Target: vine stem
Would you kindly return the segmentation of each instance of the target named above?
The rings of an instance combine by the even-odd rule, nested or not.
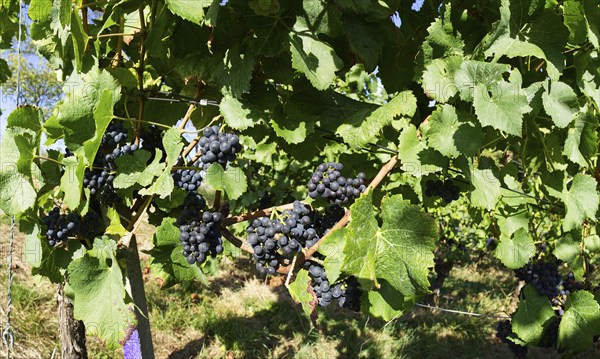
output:
[[[64,166],[63,163],[60,162],[51,158],[46,157],[37,155],[34,157],[41,160],[49,161],[55,163],[59,165]]]
[[[184,130],[191,117],[191,115],[195,108],[197,107],[196,104],[190,104],[186,113],[182,121],[178,127],[179,130],[182,131]],[[197,87],[196,91],[195,96],[196,101],[199,101],[201,96],[202,90],[202,86],[203,88],[202,82],[200,82]]]
[[[221,234],[231,243],[235,246],[246,252],[250,254],[254,254],[253,248],[251,247],[245,242],[238,238],[229,231],[226,227],[223,226],[219,229],[221,229]]]
[[[146,48],[145,44],[146,32],[147,31],[146,26],[144,15],[144,7],[140,6],[138,9],[140,20],[141,33],[142,35],[140,41],[140,56],[139,60],[138,77],[139,89],[142,93],[144,90],[144,72],[145,60]],[[136,130],[136,135],[135,144],[139,146],[142,127],[142,121],[144,114],[145,100],[142,95],[140,98],[137,127]]]
[[[283,204],[285,205],[276,206],[252,212],[246,213],[241,215],[228,217],[223,220],[223,226],[227,226],[235,224],[241,222],[258,218],[263,217],[268,217],[272,212],[277,211],[289,210],[293,209],[293,203]]]
[[[333,233],[336,230],[344,227],[350,222],[350,211],[346,211],[346,212],[340,221],[338,221],[330,231],[322,237],[311,247],[304,252],[299,254],[297,260],[297,264],[279,268],[278,272],[286,274],[303,264],[307,260],[311,258],[318,250],[323,240]],[[377,188],[382,180],[388,175],[398,162],[398,156],[394,155],[380,170],[376,177],[371,182],[367,188],[367,191]]]
[[[113,58],[111,63],[112,67],[118,67],[121,60],[122,49],[124,38],[123,40],[123,36],[120,36],[117,41],[117,45],[115,49],[115,54]],[[119,32],[122,32],[124,27],[124,18],[125,17],[121,16],[119,22]]]
[[[170,129],[172,127],[167,125],[151,121],[133,119],[135,121],[148,124],[158,126],[156,127],[161,127],[166,129]],[[116,116],[113,116],[113,119],[116,119],[122,121],[131,121],[132,119]]]

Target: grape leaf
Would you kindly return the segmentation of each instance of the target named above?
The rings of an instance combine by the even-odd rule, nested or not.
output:
[[[472,60],[467,60],[460,63],[460,68],[455,71],[453,80],[460,94],[461,99],[465,101],[473,101],[474,97],[474,87],[477,85],[482,85],[489,89],[494,87],[497,83],[502,82],[503,78],[502,75],[510,70],[510,66],[505,64],[492,63]]]
[[[353,121],[353,123],[345,123],[338,127],[336,133],[343,137],[345,142],[352,146],[358,147],[363,146],[371,141],[380,134],[381,130],[386,126],[392,123],[393,120],[400,115],[409,117],[414,115],[417,106],[415,97],[411,91],[404,91],[397,95],[387,103],[376,109],[372,112],[365,119],[360,118],[359,121]]]
[[[554,312],[547,298],[538,294],[537,290],[530,285],[524,287],[520,300],[518,308],[511,321],[513,332],[523,341],[528,344],[537,344],[542,337],[544,327],[549,320],[555,317]]]
[[[321,241],[318,250],[319,253],[325,256],[323,266],[327,274],[330,283],[335,283],[341,276],[341,267],[345,257],[343,250],[346,241],[347,231],[346,227],[332,231],[326,238]]]
[[[31,2],[28,10],[28,14],[32,21],[43,21],[47,20],[50,16],[52,5],[52,0],[31,0]]]
[[[425,68],[422,79],[423,88],[426,94],[431,98],[439,102],[445,103],[455,95],[458,91],[455,80],[454,81],[455,74],[462,61],[462,56],[454,56],[442,59],[433,59]]]
[[[494,56],[494,62],[504,55],[510,58],[533,56],[546,60],[548,74],[552,80],[558,80],[560,73],[564,67],[565,58],[562,52],[567,41],[569,33],[560,16],[549,8],[544,8],[543,2],[535,0],[512,2],[508,0],[502,0],[500,10],[500,19],[494,25],[486,40],[487,47],[484,52],[486,56]]]
[[[208,280],[198,265],[189,265],[186,259],[182,254],[181,242],[179,240],[179,231],[174,218],[165,217],[157,228],[153,237],[153,248],[145,253],[152,255],[150,260],[152,270],[161,281],[162,287],[167,288],[179,282],[197,280],[208,286]]]
[[[380,280],[381,286],[378,290],[372,290],[366,293],[366,299],[363,300],[362,309],[366,312],[375,317],[383,319],[385,321],[389,321],[401,315],[406,310],[412,307],[415,303],[413,299],[408,299],[401,293],[394,288],[385,280]]]
[[[558,239],[553,254],[559,259],[565,262],[569,263],[576,259],[577,256],[580,255],[581,249],[578,243],[572,239],[571,235],[568,234]]]
[[[218,85],[222,87],[224,93],[228,93],[237,98],[250,89],[250,81],[252,77],[252,72],[254,68],[255,58],[247,53],[241,53],[238,47],[234,46],[226,50],[222,63],[220,63],[214,71],[214,77]]]
[[[110,350],[120,348],[120,342],[124,339],[129,328],[135,325],[135,317],[132,306],[128,304],[127,295],[123,279],[123,274],[116,256],[117,245],[115,241],[107,237],[95,238],[93,248],[85,252],[83,256],[73,261],[68,268],[68,282],[74,294],[74,314],[75,318],[84,322],[88,334],[99,336]]]
[[[192,22],[196,24],[201,25],[204,19],[205,15],[204,8],[208,7],[212,4],[212,0],[166,0],[166,3],[170,11],[174,14],[179,16],[184,19]]]
[[[473,100],[473,104],[478,118],[482,126],[489,126],[516,136],[521,136],[523,116],[531,110],[528,104],[527,98],[521,91],[520,86],[503,81],[489,88],[483,84],[476,84],[474,89]]]
[[[314,87],[320,90],[324,90],[330,87],[336,78],[335,72],[341,68],[342,62],[331,46],[321,41],[316,37],[312,35],[304,18],[298,17],[292,31],[290,33],[290,48],[293,68],[304,74]]]
[[[521,228],[515,232],[512,236],[505,235],[504,233],[501,233],[498,245],[494,253],[497,258],[501,260],[506,267],[513,269],[519,268],[526,264],[533,256],[535,254],[536,250],[533,240],[526,228]]]
[[[596,130],[598,126],[598,118],[587,112],[576,114],[575,120],[572,125],[568,130],[568,134],[565,143],[563,153],[570,161],[584,167],[591,165],[590,160],[596,155],[596,147],[598,140],[598,134]]]
[[[586,174],[579,173],[574,176],[569,190],[563,188],[562,199],[565,204],[566,212],[563,222],[563,228],[566,232],[579,227],[584,220],[588,218],[595,218],[599,203],[599,196],[596,190],[597,184],[594,178]]]
[[[476,154],[482,144],[481,141],[483,137],[479,126],[475,126],[472,116],[466,113],[461,112],[459,117],[455,108],[450,105],[444,104],[436,109],[431,115],[429,119],[430,128],[427,132],[428,145],[432,148],[438,151],[443,155],[451,158],[455,158],[462,154],[470,157]]]
[[[3,132],[0,147],[0,157],[2,161],[0,168],[0,209],[8,215],[21,213],[34,206],[36,194],[32,179],[33,160],[39,149],[41,134],[41,112],[37,107],[25,106],[16,109],[8,116],[6,128]]]
[[[167,163],[164,170],[157,179],[153,182],[151,186],[143,189],[138,192],[142,195],[158,194],[160,198],[165,198],[171,194],[174,188],[174,181],[171,174],[171,170],[176,163],[183,147],[180,132],[175,128],[171,128],[164,133],[162,142],[167,155]]]
[[[296,275],[295,279],[288,287],[290,294],[296,303],[300,303],[305,314],[310,317],[314,325],[316,322],[317,315],[316,308],[318,303],[316,295],[312,289],[311,284],[311,280],[306,269],[301,269]]]
[[[96,127],[95,115],[102,119],[101,127],[106,121],[108,116],[112,116],[112,108],[119,99],[120,95],[120,88],[110,73],[105,70],[101,70],[96,67],[85,74],[74,73],[65,84],[63,90],[66,95],[65,100],[57,106],[58,111],[57,120],[64,134],[66,146],[75,151],[86,141],[92,139],[85,155],[93,154],[92,148],[102,138],[98,138]],[[88,161],[93,163],[93,158],[88,157]]]
[[[220,103],[220,111],[226,123],[231,127],[238,130],[243,130],[248,128],[254,126],[255,122],[253,119],[255,117],[250,108],[246,104],[229,94],[225,94]]]
[[[478,169],[473,169],[470,175],[470,181],[475,188],[471,193],[470,198],[473,205],[480,208],[491,209],[495,207],[501,196],[501,184],[499,179],[498,179],[496,167],[494,166],[493,161],[485,157],[481,157]]]
[[[151,164],[148,165],[147,162],[151,155],[150,153],[142,149],[134,152],[132,156],[128,154],[121,156],[115,160],[117,167],[117,175],[115,176],[113,184],[115,188],[129,188],[137,183],[144,187],[150,185],[155,177],[160,176],[166,165],[161,163],[162,151],[157,148],[156,151],[155,156]]]
[[[239,168],[229,167],[225,171],[221,165],[217,163],[213,163],[208,169],[205,176],[206,183],[216,190],[221,190],[225,192],[229,198],[235,200],[247,191],[247,183],[245,173]]]
[[[549,83],[545,83],[544,86],[545,91],[542,95],[543,104],[546,112],[558,127],[563,128],[567,127],[573,120],[579,109],[579,105],[576,93],[574,91],[570,86],[560,81]]]
[[[582,351],[590,347],[594,336],[600,334],[600,306],[591,293],[586,291],[576,291],[569,296],[565,305],[565,312],[559,325],[558,340],[558,347],[570,351]]]
[[[406,297],[427,293],[429,285],[427,277],[429,270],[433,265],[433,259],[434,239],[437,233],[434,221],[429,217],[421,213],[419,207],[410,204],[399,196],[385,197],[382,201],[382,212],[383,226],[379,227],[372,204],[373,191],[360,197],[351,207],[351,221],[347,228],[346,243],[343,251],[345,255],[341,271],[349,275],[353,275],[364,283],[373,282],[378,287],[377,277],[385,280],[396,290]]]
[[[115,208],[109,207],[107,211],[106,215],[109,221],[109,225],[104,232],[107,234],[113,234],[123,236],[128,232],[125,227],[121,224],[121,220],[119,214]]]
[[[568,0],[563,2],[563,6],[564,22],[570,33],[569,38],[569,42],[574,44],[578,44],[586,40],[587,30],[586,21],[584,21],[584,10],[583,5],[578,1],[574,1]]]
[[[79,207],[81,200],[81,193],[83,186],[83,180],[85,168],[84,162],[77,159],[81,152],[82,151],[76,151],[75,156],[69,157],[63,159],[63,164],[65,168],[63,176],[61,178],[60,187],[64,194],[63,200],[68,207],[73,210]]]

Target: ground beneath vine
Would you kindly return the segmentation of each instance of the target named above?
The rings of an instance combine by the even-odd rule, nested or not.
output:
[[[192,284],[162,290],[143,257],[143,264],[156,354],[157,358],[181,359],[196,358],[464,358],[511,358],[507,347],[494,337],[497,319],[474,317],[416,308],[402,317],[387,324],[364,315],[345,311],[332,306],[321,312],[318,321],[319,328],[313,328],[300,309],[289,297],[279,278],[268,280],[257,278],[252,270],[253,266],[248,257],[224,261],[218,274],[210,279],[210,285]],[[55,287],[48,280],[32,275],[24,257],[23,234],[17,234],[13,269],[16,276],[13,289],[12,325],[15,332],[15,358],[60,358],[56,310]],[[505,315],[514,309],[516,279],[493,260],[455,267],[446,281],[439,297],[430,304],[441,307],[495,315]],[[1,324],[4,329],[5,316],[8,240],[8,226],[4,218],[0,227],[1,270],[0,281]],[[122,351],[107,351],[96,338],[87,338],[90,358],[122,358]],[[138,236],[142,249],[151,247],[151,228],[147,226],[139,231]],[[551,359],[560,357],[552,351],[537,348],[530,353],[531,358]],[[590,352],[581,354],[578,358],[600,358],[600,348],[597,344]],[[0,354],[6,355],[3,347]]]

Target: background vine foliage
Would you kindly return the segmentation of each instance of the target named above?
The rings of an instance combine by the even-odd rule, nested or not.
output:
[[[137,281],[131,261],[137,257],[134,231],[146,217],[156,228],[150,269],[168,286],[192,280],[205,280],[222,255],[232,255],[236,246],[253,256],[259,275],[285,274],[291,295],[314,320],[317,308],[334,302],[351,310],[360,310],[387,321],[406,313],[430,289],[429,276],[438,249],[449,239],[444,223],[437,224],[449,202],[460,201],[478,235],[496,247],[492,254],[526,283],[511,321],[500,323],[499,334],[520,357],[532,345],[553,346],[565,353],[585,351],[600,332],[600,290],[593,274],[598,262],[598,123],[600,99],[600,6],[597,1],[428,1],[416,12],[407,1],[149,0],[29,0],[28,15],[33,21],[28,35],[64,82],[64,96],[46,120],[35,106],[21,106],[9,115],[1,143],[0,207],[5,214],[17,216],[20,231],[24,233],[32,270],[56,283],[67,282],[75,317],[85,323],[89,335],[98,335],[109,348],[119,347],[141,320],[139,294],[126,291],[126,280]],[[18,28],[18,0],[1,0],[0,47],[11,48]],[[6,61],[0,59],[0,81],[10,76]]]

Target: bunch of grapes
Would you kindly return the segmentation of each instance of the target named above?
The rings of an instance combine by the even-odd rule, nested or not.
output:
[[[121,122],[112,122],[107,128],[102,138],[102,145],[106,145],[110,147],[115,147],[121,144],[126,142],[128,137],[128,133],[126,129],[122,126]]]
[[[116,169],[116,165],[115,160],[120,157],[126,154],[131,154],[139,148],[134,144],[132,145],[125,145],[115,148],[109,153],[103,156],[101,152],[99,152],[97,154],[92,167],[85,170],[83,183],[90,191],[91,195],[101,194],[107,203],[111,203],[116,200],[116,196],[113,185],[114,175],[112,174]]]
[[[183,246],[183,250],[182,254],[190,265],[196,263],[201,264],[205,262],[209,255],[213,257],[223,252],[223,242],[218,227],[222,217],[220,212],[212,212],[206,211],[192,220],[186,219],[181,219],[178,221],[180,233],[180,240]]]
[[[507,338],[515,333],[512,332],[512,326],[510,320],[505,320],[498,323],[496,330],[497,330],[496,335],[501,341],[508,345],[509,349],[513,354],[515,358],[519,359],[523,359],[527,357],[528,348],[517,344]]]
[[[429,179],[426,183],[425,195],[428,197],[432,197],[437,196],[442,198],[444,202],[449,203],[459,198],[460,188],[454,184],[452,180],[447,179],[443,182],[440,180],[434,181]]]
[[[79,231],[82,237],[88,239],[93,239],[105,233],[105,227],[103,224],[102,218],[99,214],[94,211],[90,209],[82,218],[80,227]]]
[[[194,193],[188,193],[183,203],[181,212],[179,215],[178,219],[183,222],[194,219],[199,217],[200,213],[206,206],[206,202],[200,194]]]
[[[176,186],[185,190],[191,193],[196,191],[200,187],[202,180],[202,176],[200,171],[187,169],[178,169],[172,174],[174,182]]]
[[[279,266],[279,259],[291,253],[300,251],[303,246],[308,248],[318,241],[319,238],[317,232],[312,226],[312,222],[310,216],[310,209],[300,201],[295,201],[292,210],[284,210],[279,218],[275,219],[271,219],[264,217],[253,220],[251,224],[247,229],[249,243],[253,248],[254,252],[253,256],[257,263],[257,269],[262,275],[267,274],[274,274]]]
[[[205,170],[213,163],[218,163],[225,167],[227,162],[234,161],[237,153],[241,151],[242,147],[239,141],[239,137],[233,133],[226,133],[220,132],[219,126],[206,127],[203,131],[203,137],[201,137],[198,143],[202,154],[200,160],[204,165]]]
[[[321,237],[324,235],[340,221],[345,214],[345,210],[341,205],[335,204],[328,207],[323,215],[318,215],[316,219],[316,227]]]
[[[160,149],[162,152],[162,158],[166,157],[165,150],[162,141],[162,133],[161,129],[154,125],[152,125],[148,128],[143,129],[140,137],[141,139],[141,147],[145,150],[151,153],[150,160],[154,159],[156,153],[156,149]]]
[[[314,199],[318,197],[326,198],[332,203],[339,204],[348,202],[358,197],[361,193],[365,191],[366,187],[364,183],[365,176],[362,172],[358,174],[356,179],[343,177],[340,172],[343,168],[342,163],[331,162],[320,164],[317,169],[313,174],[307,185],[310,197]]]
[[[346,280],[331,285],[324,268],[320,265],[311,261],[306,261],[303,266],[308,270],[309,277],[312,279],[311,284],[313,290],[317,298],[319,306],[324,307],[328,306],[332,301],[337,300],[340,307],[346,307],[356,311],[360,310],[360,299],[361,293],[358,282],[355,277],[351,277]]]
[[[560,321],[560,317],[558,320],[554,320],[545,328],[541,339],[538,344],[539,347],[548,348],[555,348],[557,343],[558,336],[558,332]]]
[[[79,234],[79,230],[81,225],[81,218],[77,213],[60,214],[60,207],[55,207],[42,219],[46,227],[46,232],[45,234],[49,244],[52,247],[61,245],[64,242],[68,240],[68,237],[73,237]]]
[[[539,261],[535,263],[530,263],[519,269],[515,270],[516,276],[527,283],[533,285],[540,294],[546,296],[551,299],[559,295],[559,285],[563,282],[558,272],[558,265],[556,261]]]

